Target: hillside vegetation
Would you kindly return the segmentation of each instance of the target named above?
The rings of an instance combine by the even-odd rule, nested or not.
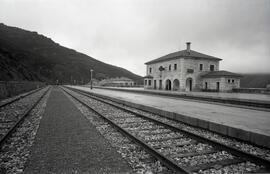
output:
[[[42,81],[50,83],[55,83],[57,79],[61,83],[68,83],[76,81],[76,83],[87,83],[90,79],[90,69],[94,69],[93,76],[94,78],[99,79],[115,77],[127,77],[134,80],[137,83],[142,83],[142,77],[135,74],[125,69],[107,64],[91,57],[60,45],[56,43],[51,39],[37,33],[24,30],[19,28],[7,26],[3,24],[0,24],[0,81],[21,80],[38,81]]]
[[[270,74],[243,74],[243,77],[241,79],[240,86],[243,88],[265,88],[267,84],[270,84]]]

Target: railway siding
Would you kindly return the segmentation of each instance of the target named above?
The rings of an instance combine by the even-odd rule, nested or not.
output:
[[[35,137],[35,134],[38,128],[39,122],[42,116],[42,114],[46,105],[46,102],[49,95],[50,90],[47,86],[47,88],[40,90],[34,91],[34,93],[24,96],[19,97],[19,99],[13,100],[1,106],[1,116],[0,121],[1,129],[0,158],[0,173],[18,173],[22,172],[28,156]]]
[[[247,159],[259,164],[265,164],[269,165],[269,161],[261,160],[257,157],[252,157],[247,154],[237,152],[231,148],[223,146],[217,145],[220,143],[214,143],[183,130],[180,130],[169,125],[164,124],[157,120],[133,113],[128,111],[122,107],[117,107],[106,102],[102,101],[98,99],[87,96],[89,98],[87,99],[82,99],[86,97],[86,96],[76,94],[79,98],[75,97],[77,101],[83,100],[82,104],[89,107],[99,115],[103,117],[116,127],[126,135],[128,131],[132,134],[140,133],[136,135],[138,135],[143,143],[151,144],[153,143],[157,145],[161,142],[176,139],[181,143],[183,136],[173,131],[178,131],[183,132],[186,136],[191,137],[196,139],[196,141],[213,144],[215,148],[213,150],[211,146],[205,144],[195,143],[195,145],[192,143],[186,146],[178,147],[173,144],[169,145],[170,151],[165,150],[165,153],[169,156],[173,153],[174,157],[170,157],[167,160],[168,161],[172,160],[177,162],[178,164],[182,166],[190,172],[201,170],[204,174],[204,171],[217,165],[220,162],[218,165],[224,166],[233,165],[236,163],[240,163],[233,167],[233,170],[237,168],[241,171],[241,166],[245,166],[247,170],[243,170],[248,172],[251,167],[253,171],[259,169],[257,167],[247,161]],[[153,130],[159,130],[158,132],[148,135],[145,131],[146,127]],[[164,130],[168,128],[173,132],[169,133],[163,134],[159,132]],[[164,153],[163,148],[159,148],[158,146],[155,146],[155,149]],[[237,156],[232,156],[231,154],[226,152],[227,150]],[[148,121],[146,122],[137,118],[142,118]],[[128,122],[122,122],[125,117]],[[151,154],[155,154],[155,152],[150,150]],[[180,151],[184,151],[184,156],[182,155]],[[178,151],[180,152],[180,156],[178,156]],[[170,138],[166,139],[168,135]],[[194,147],[196,151],[194,154]],[[185,152],[189,153],[187,156]],[[163,158],[159,158],[155,155],[160,160]],[[119,118],[123,117],[123,120]],[[119,129],[119,126],[123,128]],[[227,159],[233,159],[231,160],[226,160]],[[242,158],[238,158],[238,156]],[[224,149],[225,151],[221,150]],[[167,167],[166,161],[165,162]]]
[[[117,96],[117,94],[113,94],[113,91],[111,91],[111,95],[108,95],[109,92],[105,92],[110,90],[106,90],[102,94],[102,91],[98,91],[92,90],[92,92],[90,92],[88,88],[76,88],[83,91],[102,98],[111,100],[132,107],[163,116],[172,119],[177,120],[190,125],[193,126],[199,127],[227,136],[251,143],[261,146],[265,147],[270,148],[270,136],[249,130],[246,130],[228,125],[194,117],[170,111],[168,111],[161,109],[157,106],[155,107],[143,104],[142,99],[137,99],[138,101],[137,103],[133,102],[136,100],[132,100],[132,102],[128,99],[124,98],[121,96]],[[261,112],[263,111],[259,111],[257,112]],[[270,112],[265,112],[268,113]]]

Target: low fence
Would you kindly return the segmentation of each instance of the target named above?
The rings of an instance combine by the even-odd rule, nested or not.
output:
[[[234,91],[232,92],[245,93],[259,93],[266,94],[270,94],[270,89],[266,88],[237,88],[232,90]]]
[[[42,87],[43,87],[47,84],[43,82],[39,82],[23,81],[0,81],[0,99],[2,99],[10,97],[26,92]]]

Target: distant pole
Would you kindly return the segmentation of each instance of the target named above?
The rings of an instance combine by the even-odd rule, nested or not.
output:
[[[92,75],[93,69],[90,70],[91,75],[90,82],[90,88],[92,91]]]
[[[71,86],[73,82],[72,78],[73,79],[71,75],[71,82],[70,80]]]

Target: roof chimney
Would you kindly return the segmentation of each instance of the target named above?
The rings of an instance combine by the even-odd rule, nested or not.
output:
[[[186,50],[188,50],[186,51],[190,53],[190,48],[191,42],[186,42],[187,48]]]

